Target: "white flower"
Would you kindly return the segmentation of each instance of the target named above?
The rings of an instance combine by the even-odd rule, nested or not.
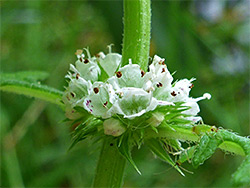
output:
[[[85,97],[83,103],[83,107],[89,112],[95,116],[99,116],[104,118],[108,118],[111,117],[110,110],[111,106],[112,107],[115,100],[115,95],[111,85],[106,83],[100,82],[94,82],[94,83],[90,89],[89,93],[91,93],[89,95]]]
[[[102,67],[106,73],[107,73],[109,77],[113,76],[118,68],[121,62],[121,58],[122,56],[120,54],[116,53],[110,53],[106,55],[106,56],[102,54],[100,55],[99,53],[100,59],[99,57],[99,62]]]
[[[122,67],[115,73],[117,74],[109,79],[108,78],[108,82],[113,85],[114,89],[116,89],[116,90],[124,87],[128,87],[143,88],[144,84],[145,84],[144,73],[140,68],[140,66],[136,64],[132,64],[131,59],[129,63],[129,64]]]
[[[165,100],[168,96],[169,95],[165,95],[169,93],[173,79],[172,75],[169,72],[165,63],[165,59],[158,57],[160,56],[155,55],[152,63],[149,67],[149,71],[150,72],[146,73],[145,78],[151,81],[153,89],[150,90],[154,91],[154,97],[155,97],[160,100]]]
[[[116,102],[115,102],[113,111],[115,111],[119,114],[124,115],[124,118],[128,118],[131,119],[135,117],[140,116],[148,111],[153,110],[156,108],[157,104],[157,100],[153,99],[151,94],[143,90],[143,89],[131,87],[125,87],[123,88],[116,91],[116,92],[119,97],[118,97]]]
[[[183,118],[196,122],[201,120],[201,117],[197,116],[200,110],[199,106],[197,102],[204,99],[210,99],[211,95],[206,93],[201,97],[197,98],[193,98],[189,96],[190,91],[193,86],[192,82],[196,79],[182,79],[172,84],[173,78],[164,62],[165,60],[156,55],[154,56],[152,64],[149,67],[149,72],[145,72],[136,64],[132,64],[131,60],[129,60],[129,64],[120,68],[122,56],[119,54],[111,52],[111,47],[109,47],[109,52],[106,56],[102,51],[95,57],[91,57],[89,51],[86,49],[87,59],[83,53],[82,55],[82,50],[78,50],[76,54],[78,59],[74,65],[70,65],[70,70],[74,73],[70,73],[65,77],[69,78],[69,84],[65,91],[63,98],[63,100],[66,105],[66,115],[72,119],[80,115],[72,109],[76,106],[80,106],[93,115],[105,119],[105,134],[109,134],[114,136],[118,134],[114,131],[112,127],[107,128],[107,123],[112,120],[114,126],[118,126],[118,120],[112,119],[112,116],[122,115],[125,118],[132,119],[141,116],[147,112],[155,110],[158,106],[174,105],[177,103],[181,102],[183,106],[190,107],[181,113],[188,115],[188,117],[183,117]],[[156,112],[154,112],[149,120],[154,127],[159,126],[164,119],[164,114]],[[103,70],[109,77],[107,80],[99,80]],[[119,134],[124,132],[119,129]]]

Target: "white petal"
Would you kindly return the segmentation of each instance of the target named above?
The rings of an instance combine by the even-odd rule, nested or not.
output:
[[[120,65],[122,56],[120,54],[116,53],[110,53],[106,55],[104,59],[100,59],[100,64],[104,70],[108,75],[110,77],[114,75],[119,65]]]

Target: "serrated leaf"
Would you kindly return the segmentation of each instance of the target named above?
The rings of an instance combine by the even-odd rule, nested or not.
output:
[[[131,142],[130,144],[129,139],[130,141],[129,136],[128,134],[126,135],[124,135],[124,136],[121,143],[120,142],[120,146],[118,148],[119,152],[123,155],[121,156],[124,156],[135,169],[141,176],[141,173],[139,169],[137,167],[132,158],[131,153],[131,144],[130,146]]]
[[[221,140],[216,138],[215,134],[206,134],[202,136],[199,143],[196,148],[192,161],[192,165],[196,168],[200,165],[204,163],[204,161],[211,157],[211,156],[215,151],[220,143],[222,142]]]
[[[164,161],[168,163],[178,171],[181,175],[185,176],[184,174],[179,168],[168,154],[166,150],[165,150],[160,142],[156,139],[151,139],[147,140],[146,144],[155,155]]]
[[[245,159],[237,170],[233,175],[233,181],[235,186],[250,186],[250,155],[247,155]]]
[[[25,96],[33,97],[53,103],[59,105],[63,106],[61,100],[63,92],[60,91],[56,89],[43,85],[40,84],[36,81],[39,79],[43,79],[46,77],[45,73],[40,72],[22,72],[20,73],[1,73],[0,88],[0,90],[4,91],[11,92],[18,94],[27,95]]]

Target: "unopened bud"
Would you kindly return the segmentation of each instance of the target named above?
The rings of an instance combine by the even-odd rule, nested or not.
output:
[[[159,112],[154,112],[156,113],[152,113],[152,117],[146,121],[148,122],[148,123],[154,127],[158,127],[164,119],[164,114]]]
[[[104,127],[104,134],[109,135],[115,136],[116,137],[121,135],[126,131],[125,127],[123,127],[120,121],[116,119],[112,118],[105,120],[103,125]]]

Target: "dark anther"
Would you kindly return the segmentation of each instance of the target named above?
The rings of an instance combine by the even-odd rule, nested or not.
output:
[[[177,95],[174,90],[171,94],[172,96],[176,96]]]
[[[194,87],[194,84],[191,84],[191,86],[189,86],[190,89]]]
[[[165,68],[162,68],[162,72],[160,73],[164,73],[165,72]]]
[[[87,59],[85,59],[84,62],[86,64],[90,61]]]
[[[162,65],[165,65],[165,61],[164,62],[163,60]]]
[[[108,102],[107,100],[104,104],[105,107],[108,103]]]
[[[77,72],[76,77],[76,79],[79,79],[79,75],[80,76]]]
[[[83,62],[82,57],[81,57],[78,59],[82,62]]]
[[[97,87],[93,89],[95,94],[96,94],[100,91],[99,90]]]
[[[119,79],[122,75],[122,74],[119,70],[117,73],[116,71],[116,75]]]
[[[157,85],[158,88],[163,86],[161,82],[160,81]]]
[[[145,73],[142,69],[141,71],[141,76],[142,78],[145,74]]]

